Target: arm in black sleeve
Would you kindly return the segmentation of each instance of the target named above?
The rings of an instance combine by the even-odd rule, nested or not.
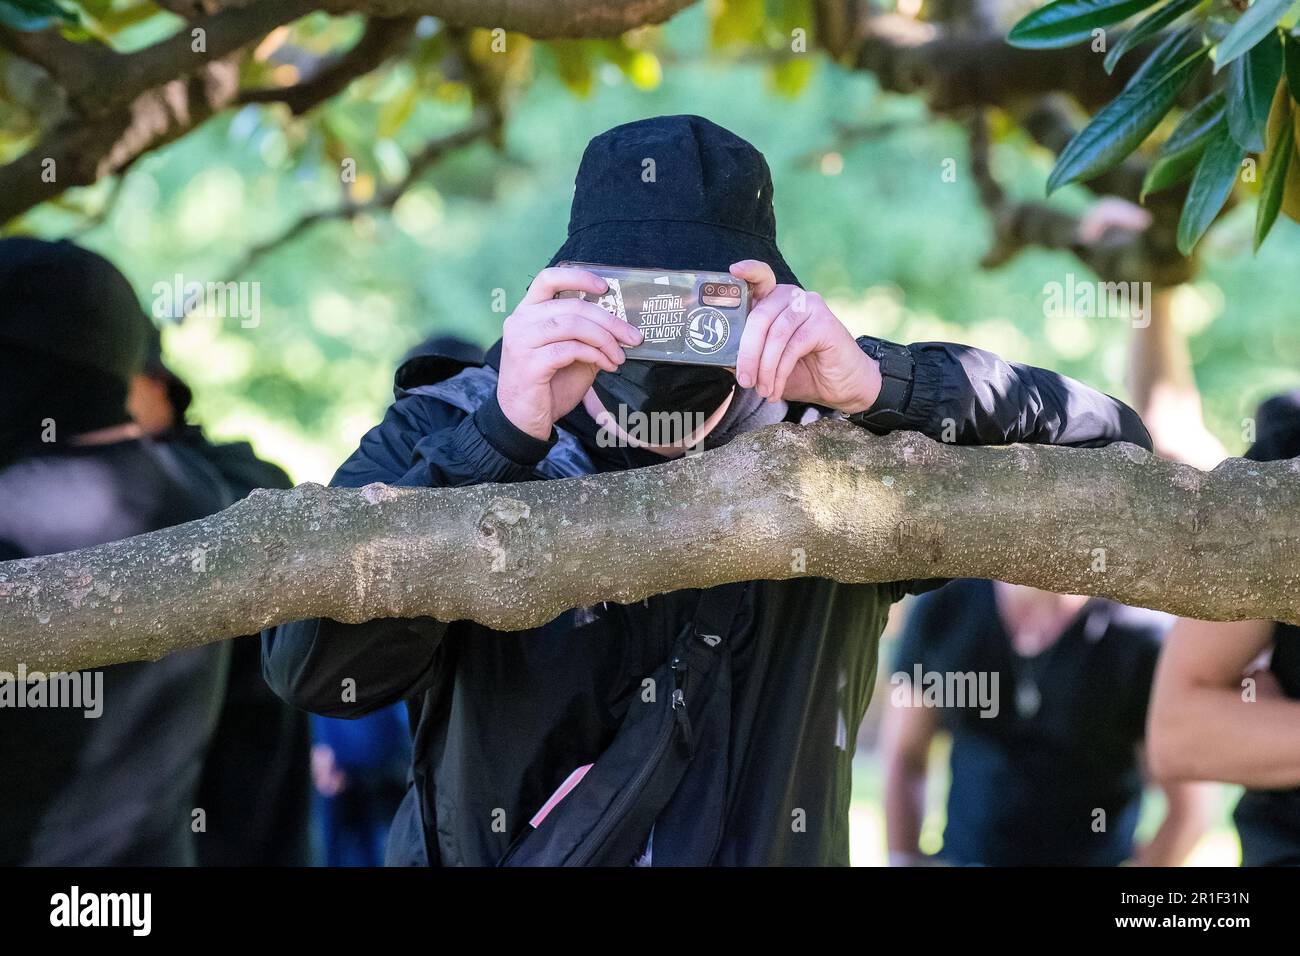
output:
[[[443,657],[442,641],[447,625],[430,617],[411,620],[383,619],[352,625],[323,618],[286,623],[263,632],[263,673],[274,691],[291,704],[326,716],[356,717],[422,692],[434,682]],[[456,487],[488,482],[506,483],[532,479],[534,465],[545,456],[553,442],[540,441],[516,429],[501,412],[493,397],[471,416],[428,396],[408,393],[390,407],[383,421],[364,436],[358,449],[340,468],[331,483],[335,487],[360,487],[373,481],[408,487]]]
[[[914,365],[911,384],[892,398],[893,409],[871,408],[859,418],[872,431],[911,429],[938,440],[959,444],[1043,443],[1088,448],[1124,440],[1151,450],[1151,439],[1139,416],[1128,406],[1073,379],[1048,370],[1005,361],[990,352],[957,344],[926,342],[905,347]],[[873,340],[865,337],[858,341],[870,355]],[[886,428],[875,428],[872,419],[889,421]],[[877,406],[887,401],[884,390]]]

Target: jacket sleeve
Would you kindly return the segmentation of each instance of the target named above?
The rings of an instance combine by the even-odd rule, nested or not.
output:
[[[351,625],[323,618],[286,623],[263,632],[263,672],[271,688],[290,704],[325,716],[357,717],[424,691],[436,681],[445,656],[443,641],[447,624],[430,618],[408,620],[382,619]],[[383,421],[364,436],[357,451],[340,467],[330,485],[337,487],[360,487],[373,481],[408,487],[456,487],[488,482],[507,483],[533,479],[533,466],[544,457],[554,441],[542,442],[513,427],[493,398],[470,415],[427,396],[407,394],[390,407]]]
[[[965,445],[1024,443],[1052,444],[1086,448],[1124,441],[1151,450],[1152,441],[1138,414],[1128,406],[1073,379],[1048,370],[1005,361],[990,352],[958,344],[927,342],[907,346],[914,362],[914,378],[910,394],[904,398],[900,409],[903,420],[896,428],[915,430],[941,441]]]
[[[914,362],[913,385],[898,409],[902,419],[894,428],[918,431],[936,440],[967,445],[1030,443],[1090,448],[1125,441],[1152,450],[1151,438],[1137,413],[1125,404],[1064,375],[1036,367],[1005,361],[990,352],[959,344],[926,342],[906,346]],[[886,586],[893,601],[943,585],[944,579],[897,581]]]

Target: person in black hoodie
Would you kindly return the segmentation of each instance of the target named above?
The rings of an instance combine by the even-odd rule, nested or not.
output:
[[[356,625],[316,618],[264,631],[265,676],[284,698],[318,713],[347,717],[406,699],[416,727],[411,786],[390,835],[387,863],[448,865],[628,865],[847,864],[853,742],[872,690],[879,637],[889,608],[913,582],[847,585],[808,577],[675,591],[636,602],[571,609],[538,628],[506,633],[470,621],[378,620]],[[905,427],[963,443],[1047,442],[1085,447],[1125,440],[1151,447],[1138,416],[1121,403],[1049,371],[1010,364],[981,350],[936,342],[904,346],[865,337],[856,342],[816,294],[805,293],[776,245],[771,176],[760,152],[739,137],[699,116],[668,116],[621,125],[590,141],[578,171],[567,240],[533,281],[483,365],[438,381],[401,378],[395,403],[332,480],[335,485],[459,486],[518,482],[645,467],[684,453],[684,446],[646,448],[597,423],[620,410],[701,414],[705,424],[686,440],[712,447],[765,424],[840,415],[876,432]],[[638,332],[590,302],[554,296],[561,291],[605,292],[604,280],[560,261],[727,272],[750,283],[757,302],[746,325],[736,371],[624,360],[621,347],[638,341]]]
[[[1300,626],[1268,621],[1212,622],[1183,618],[1171,629],[1157,670],[1149,718],[1148,735],[1152,767],[1157,776],[1167,780],[1216,780],[1248,787],[1233,815],[1241,841],[1243,866],[1300,865]],[[1300,458],[1300,389],[1265,400],[1255,414],[1256,439],[1244,457],[1258,462]]]
[[[207,473],[196,471],[168,448],[151,442],[125,411],[129,385],[144,363],[150,325],[126,279],[106,259],[71,243],[11,237],[0,241],[0,480],[0,561],[70,551],[200,518],[224,507],[223,492]],[[17,707],[17,696],[30,690],[21,680],[0,683],[0,864],[103,865],[183,865],[195,862],[194,831],[204,825],[195,790],[217,719],[229,653],[225,643],[171,654],[156,662],[122,664],[76,675],[86,686],[102,688],[94,707]],[[81,586],[102,589],[108,582],[87,580]]]

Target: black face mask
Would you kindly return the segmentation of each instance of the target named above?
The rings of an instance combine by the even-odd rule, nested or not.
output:
[[[627,359],[617,373],[598,372],[593,388],[607,410],[616,415],[620,403],[632,411],[649,413],[668,412],[713,414],[737,384],[731,372],[714,366],[670,364]]]
[[[73,436],[125,423],[130,420],[125,408],[128,391],[127,382],[99,370],[71,365],[43,353],[6,343],[0,346],[0,466],[36,451],[59,451]],[[48,420],[54,422],[56,443],[47,445],[41,440]]]

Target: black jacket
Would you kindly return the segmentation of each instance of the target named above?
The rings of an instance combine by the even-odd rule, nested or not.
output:
[[[192,828],[199,777],[217,721],[229,660],[228,645],[219,643],[172,653],[157,661],[118,664],[81,674],[102,676],[101,714],[90,718],[77,708],[0,709],[0,865],[191,865],[196,861],[196,836]],[[46,453],[24,457],[0,471],[0,560],[58,553],[117,540],[200,518],[225,507],[224,490],[166,444],[133,439],[106,445],[51,445]]]
[[[357,716],[400,699],[408,700],[414,731],[413,782],[389,843],[389,864],[493,865],[528,827],[528,820],[576,768],[590,763],[608,747],[648,674],[658,669],[693,615],[699,591],[678,591],[629,605],[605,604],[568,611],[546,625],[520,632],[500,632],[469,621],[382,620],[354,626],[323,619],[288,623],[264,633],[264,668],[272,688],[301,707],[330,716]],[[848,864],[851,767],[856,733],[872,693],[879,639],[890,604],[907,592],[909,583],[843,585],[820,578],[751,582],[727,638],[727,657],[721,671],[729,706],[691,713],[691,720],[723,721],[720,747],[691,761],[676,798],[658,817],[653,830],[652,864]],[[1094,446],[1123,440],[1151,447],[1138,415],[1121,403],[1050,371],[1009,364],[986,352],[957,345],[927,343],[910,346],[917,368],[902,427],[967,444],[1025,442]],[[420,392],[399,388],[396,402],[333,479],[336,486],[355,487],[378,481],[396,485],[446,487],[533,480],[551,446],[514,429],[490,395],[472,415]],[[562,421],[561,429],[577,439],[598,471],[614,471],[663,461],[646,452],[598,447],[594,422],[580,407]],[[718,807],[717,825],[701,833],[700,806]],[[342,687],[349,677],[356,682],[357,704],[342,703]],[[789,419],[806,420],[808,409],[794,408]]]
[[[219,719],[210,744],[198,788],[197,804],[207,811],[207,831],[195,842],[199,866],[303,866],[311,864],[310,821],[310,759],[311,737],[308,717],[273,694],[262,679],[260,637],[255,634],[234,638],[229,643],[230,662]],[[242,499],[257,488],[291,489],[293,482],[281,468],[258,458],[248,442],[213,444],[196,425],[183,425],[166,445],[196,470],[208,470],[225,491],[228,504]]]

